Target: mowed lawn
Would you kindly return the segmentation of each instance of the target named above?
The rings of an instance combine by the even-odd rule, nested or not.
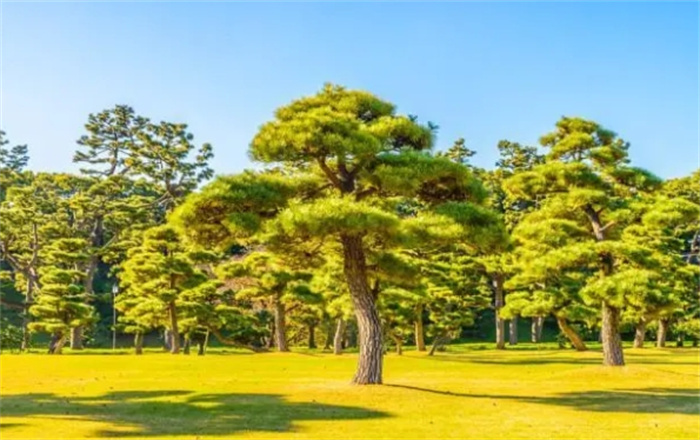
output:
[[[89,354],[55,356],[2,354],[1,361],[1,438],[179,438],[186,439],[223,438],[555,438],[699,439],[700,435],[700,352],[696,349],[626,350],[628,367],[607,369],[599,365],[601,354],[595,351],[581,354],[565,350],[471,350],[463,345],[432,357],[409,352],[400,357],[390,353],[385,360],[384,386],[361,387],[349,385],[357,356],[307,353],[219,354],[180,356],[151,352],[142,356]]]

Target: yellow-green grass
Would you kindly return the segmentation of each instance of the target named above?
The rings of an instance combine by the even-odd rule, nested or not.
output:
[[[357,356],[312,353],[218,354],[179,356],[150,352],[142,356],[93,354],[55,356],[2,354],[1,359],[1,438],[180,438],[184,439],[225,438],[555,438],[699,439],[700,435],[700,352],[696,349],[652,349],[626,350],[628,367],[602,368],[599,352],[577,353],[566,350],[472,350],[464,346],[430,357],[410,351],[400,357],[391,353],[386,356],[384,378],[387,385],[358,387],[349,384]]]

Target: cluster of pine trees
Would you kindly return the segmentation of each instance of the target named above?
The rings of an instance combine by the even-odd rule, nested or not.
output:
[[[366,92],[327,84],[320,92],[277,109],[273,119],[262,126],[250,144],[250,157],[264,166],[234,175],[213,177],[211,145],[196,145],[185,124],[153,122],[123,105],[90,116],[73,161],[82,165],[80,175],[26,172],[27,146],[9,147],[4,135],[0,152],[0,256],[2,260],[3,311],[16,310],[21,348],[29,348],[33,333],[45,334],[51,353],[60,353],[65,343],[80,350],[87,330],[105,325],[113,297],[118,316],[116,331],[134,335],[135,351],[140,354],[146,337],[160,331],[167,350],[188,353],[193,342],[202,354],[210,340],[258,351],[273,348],[282,351],[303,340],[314,349],[317,337],[338,354],[347,345],[359,346],[355,384],[381,383],[384,348],[391,345],[400,354],[404,342],[426,351],[426,339],[431,342],[430,354],[461,334],[488,310],[495,315],[496,348],[505,349],[507,319],[514,339],[518,318],[532,318],[533,339],[539,341],[545,319],[555,323],[574,348],[585,351],[585,336],[600,335],[605,365],[624,365],[621,334],[631,328],[638,348],[652,329],[662,347],[669,332],[698,341],[700,334],[698,245],[700,230],[700,173],[665,181],[628,163],[628,142],[593,121],[563,117],[535,148],[508,141],[499,142],[500,158],[493,170],[480,169],[468,161],[474,154],[460,138],[445,152],[432,151],[437,126],[396,112],[394,105]],[[3,336],[8,339],[10,325],[4,322]]]

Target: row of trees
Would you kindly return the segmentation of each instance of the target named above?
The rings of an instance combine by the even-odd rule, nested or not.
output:
[[[51,352],[58,352],[69,339],[73,348],[81,348],[82,329],[99,319],[95,312],[96,285],[102,273],[107,285],[118,281],[121,290],[116,300],[120,331],[134,334],[137,354],[141,352],[145,335],[164,329],[164,343],[172,353],[187,352],[194,341],[202,354],[211,335],[223,343],[259,351],[273,346],[282,352],[303,332],[313,348],[318,329],[337,354],[354,327],[360,352],[354,383],[381,384],[384,347],[391,343],[399,353],[408,340],[424,351],[426,334],[432,341],[431,353],[459,335],[489,308],[495,311],[496,348],[505,348],[505,320],[516,330],[518,317],[531,317],[535,339],[550,316],[577,350],[587,349],[578,328],[599,329],[605,365],[624,365],[620,333],[623,326],[635,327],[635,346],[641,346],[649,329],[657,325],[660,344],[672,324],[677,334],[697,337],[700,332],[697,259],[700,206],[700,174],[664,181],[628,163],[628,143],[593,121],[563,117],[552,132],[541,137],[541,149],[503,140],[498,145],[501,157],[493,170],[479,169],[468,162],[473,153],[461,139],[445,152],[432,152],[437,126],[397,113],[393,105],[369,93],[327,84],[317,95],[301,98],[276,111],[274,119],[262,126],[250,145],[250,157],[264,165],[261,170],[217,177],[196,193],[197,184],[212,177],[210,145],[196,146],[185,124],[154,123],[122,105],[90,117],[74,160],[85,165],[79,176],[25,172],[27,147],[3,148],[0,248],[8,277],[23,296],[24,347],[32,331],[51,334]]]

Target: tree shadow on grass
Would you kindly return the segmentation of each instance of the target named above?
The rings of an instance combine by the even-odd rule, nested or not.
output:
[[[512,356],[508,351],[496,352],[491,351],[480,354],[476,351],[471,353],[458,353],[423,357],[423,359],[437,361],[464,363],[508,365],[537,365],[560,364],[585,365],[602,365],[602,350],[591,350],[579,353],[572,351],[565,352],[561,350],[557,351],[544,351],[531,355],[523,353],[519,356]],[[698,352],[686,352],[676,353],[684,360],[668,360],[660,358],[652,358],[646,353],[629,353],[625,352],[627,364],[632,365],[693,365],[700,366],[698,362]],[[601,357],[582,357],[588,353],[597,354]],[[563,354],[568,352],[568,356]]]
[[[95,421],[113,424],[115,429],[105,429],[92,433],[92,437],[161,437],[173,435],[190,436],[232,435],[241,431],[290,432],[295,430],[295,422],[315,420],[344,421],[388,417],[387,413],[356,407],[303,402],[287,402],[282,395],[270,394],[197,394],[181,390],[159,392],[137,391],[111,392],[100,396],[88,397],[74,397],[45,393],[6,395],[2,397],[1,411],[4,417],[31,417],[67,419],[77,423],[84,421]],[[18,424],[2,424],[9,431]]]
[[[664,388],[651,388],[608,390],[562,393],[552,396],[535,397],[510,395],[454,393],[454,392],[396,384],[388,384],[387,386],[409,390],[463,398],[499,400],[503,399],[536,404],[564,406],[583,411],[662,414],[666,413],[696,415],[700,415],[700,390],[696,389]]]

